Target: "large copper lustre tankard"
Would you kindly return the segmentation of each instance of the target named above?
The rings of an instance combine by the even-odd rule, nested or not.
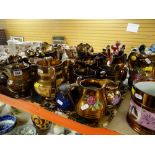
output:
[[[143,77],[143,78],[136,80],[133,83],[131,91],[131,97],[130,104],[127,116],[127,120],[129,124],[134,130],[140,134],[155,134],[155,79],[151,77]]]

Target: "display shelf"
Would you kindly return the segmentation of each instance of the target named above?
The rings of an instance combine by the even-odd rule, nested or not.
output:
[[[59,125],[63,126],[67,128],[75,131],[81,134],[88,135],[121,135],[121,134],[117,132],[110,129],[104,128],[96,128],[85,125],[69,119],[62,116],[58,115],[53,112],[47,110],[42,107],[38,104],[33,102],[34,103],[20,99],[17,99],[11,98],[7,96],[0,94],[0,99],[1,101],[14,107],[29,113],[37,115],[43,118]]]
[[[127,115],[129,108],[130,103],[131,93],[132,92],[128,91],[123,95],[125,96],[122,96],[122,101],[120,106],[118,110],[116,115],[108,125],[107,127],[106,125],[106,128],[111,129],[117,131],[122,134],[125,135],[138,135],[138,133],[133,130],[130,126],[127,121]]]

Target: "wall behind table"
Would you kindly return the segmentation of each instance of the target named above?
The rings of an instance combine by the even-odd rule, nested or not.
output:
[[[148,46],[150,46],[150,44],[155,43],[155,20],[136,20],[138,19],[130,20],[75,20],[25,20],[27,19],[21,20],[16,20],[10,19],[12,20],[6,19],[8,20],[0,20],[0,26],[3,25],[5,26],[7,37],[12,36],[24,36],[24,40],[27,41],[45,41],[49,43],[51,43],[52,39],[52,36],[59,35],[63,35],[66,39],[68,44],[72,45],[76,45],[82,42],[86,42],[90,44],[94,47],[95,51],[101,51],[103,47],[104,47],[108,44],[113,44],[116,40],[120,40],[124,45],[125,43],[127,48],[125,52],[129,52],[131,48],[138,46],[143,43],[144,43]],[[140,24],[139,32],[138,33],[126,32],[126,27],[129,22],[134,23]]]
[[[4,24],[5,24],[4,20],[0,20],[0,29],[4,29]]]

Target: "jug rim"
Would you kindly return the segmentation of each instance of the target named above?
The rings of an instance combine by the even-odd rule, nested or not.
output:
[[[57,66],[61,66],[63,63],[62,60],[59,60],[59,59],[54,59],[52,57],[49,57],[49,58],[48,57],[45,57],[45,58],[39,60],[36,63],[37,66],[39,66],[39,67],[57,67]],[[41,64],[41,62],[47,61],[47,60],[50,59],[51,62],[50,62],[50,65],[47,64],[46,65]],[[56,62],[55,64],[53,62]],[[47,58],[48,58],[48,59]]]
[[[29,68],[29,66],[26,66],[22,63],[13,63],[8,65],[7,65],[4,67],[10,69],[14,70],[18,69],[25,70]],[[24,65],[20,67],[21,66],[17,67],[15,66],[18,65]]]
[[[143,93],[153,97],[155,97],[155,95],[151,93],[149,93],[144,89],[143,91],[138,84],[143,83],[155,83],[155,80],[146,80],[144,81],[137,81],[134,85],[134,87]]]
[[[106,83],[102,85],[101,82],[101,80],[93,78],[86,78],[88,79],[84,79],[79,82],[79,85],[84,88],[92,90],[99,90],[103,89]],[[98,84],[94,87],[96,87],[95,89],[90,87],[88,84],[88,86],[84,86],[82,83],[84,82],[88,82],[96,84]],[[96,86],[98,85],[99,87]],[[106,80],[105,78],[104,80]]]

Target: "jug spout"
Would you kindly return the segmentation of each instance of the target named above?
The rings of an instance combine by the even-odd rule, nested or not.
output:
[[[99,79],[99,82],[102,86],[103,89],[108,83],[114,82],[112,80],[108,79]]]

